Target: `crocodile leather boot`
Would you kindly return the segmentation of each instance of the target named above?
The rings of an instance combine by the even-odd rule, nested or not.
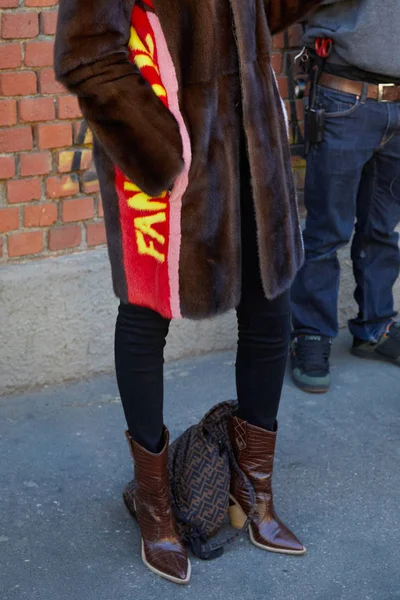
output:
[[[186,584],[190,581],[191,568],[186,549],[178,534],[170,500],[170,492],[168,472],[168,455],[169,433],[165,428],[163,450],[158,454],[153,454],[146,450],[134,441],[128,431],[126,434],[135,465],[135,490],[133,495],[124,494],[124,500],[131,514],[137,519],[142,535],[142,559],[146,566],[154,573],[175,583]]]
[[[305,553],[306,549],[297,538],[282,522],[276,514],[274,509],[272,489],[272,481],[273,465],[277,432],[268,431],[252,425],[237,417],[232,417],[229,424],[230,436],[235,455],[241,469],[247,476],[254,488],[256,501],[255,515],[251,522],[249,530],[251,541],[259,548],[273,552],[286,554],[301,555]],[[245,523],[246,515],[250,513],[251,506],[249,495],[233,472],[231,486],[231,499],[229,511],[231,525],[236,528],[241,528]]]

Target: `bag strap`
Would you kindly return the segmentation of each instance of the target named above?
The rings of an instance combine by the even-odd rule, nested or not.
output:
[[[198,531],[195,525],[188,521],[177,508],[174,497],[173,499],[174,511],[178,518],[192,529],[192,533],[188,542],[190,548],[195,556],[203,560],[213,560],[219,557],[223,554],[224,547],[231,544],[239,538],[247,529],[255,513],[255,493],[252,485],[247,477],[240,468],[235,457],[232,449],[229,444],[224,447],[227,451],[229,460],[231,467],[235,473],[241,480],[250,498],[251,509],[242,528],[233,535],[222,541],[207,541]]]
[[[226,539],[219,542],[213,541],[207,542],[202,549],[204,553],[213,553],[218,552],[222,555],[224,547],[233,543],[248,529],[255,512],[255,504],[256,504],[254,488],[245,474],[240,468],[234,455],[232,448],[228,447],[227,448],[230,464],[234,472],[241,480],[250,498],[250,511],[242,528],[234,534]]]

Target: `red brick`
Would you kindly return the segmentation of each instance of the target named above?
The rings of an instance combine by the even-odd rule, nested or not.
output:
[[[27,176],[47,174],[51,169],[51,153],[46,151],[42,152],[37,152],[26,154],[20,154],[20,170],[21,176]]]
[[[93,194],[99,192],[100,188],[97,174],[95,168],[94,164],[91,164],[89,169],[84,172],[81,177],[81,191],[87,194]]]
[[[17,119],[16,114],[16,100],[0,100],[0,126],[10,126],[15,124]]]
[[[2,17],[2,26],[1,31],[3,39],[24,38],[33,38],[37,36],[39,32],[38,14],[34,12],[31,13],[19,11],[18,12],[4,13]]]
[[[70,124],[40,124],[38,127],[38,140],[39,148],[43,149],[67,146],[72,145],[72,129]]]
[[[65,93],[66,91],[63,85],[55,80],[55,74],[53,68],[45,68],[41,70],[39,77],[39,89],[42,94],[52,94]]]
[[[46,182],[47,197],[52,198],[57,198],[76,195],[79,191],[79,183],[77,177],[74,175],[65,175],[60,177],[49,177]]]
[[[52,203],[48,203],[44,204],[40,204],[32,206],[26,206],[24,209],[24,227],[44,227],[52,225],[57,221],[58,211],[57,205]]]
[[[1,93],[5,96],[24,96],[34,94],[37,92],[37,83],[36,74],[32,71],[18,71],[14,72],[8,72],[0,75],[0,87]]]
[[[79,246],[82,240],[82,234],[81,229],[79,225],[74,225],[72,226],[58,227],[50,230],[49,235],[49,249],[52,251],[58,251]]]
[[[99,197],[98,200],[98,204],[97,213],[99,217],[104,217],[104,212],[103,205],[101,197]]]
[[[277,78],[278,82],[278,86],[280,94],[283,99],[288,98],[288,79],[286,76],[282,76]]]
[[[22,232],[9,235],[8,240],[8,254],[11,258],[30,255],[40,253],[43,249],[43,231],[33,231],[31,232]]]
[[[0,8],[13,8],[18,7],[19,3],[19,0],[0,0]]]
[[[7,196],[9,204],[27,202],[33,200],[39,200],[41,197],[41,186],[39,178],[33,178],[31,179],[25,179],[15,180],[7,182]]]
[[[92,151],[88,149],[76,148],[75,149],[62,151],[58,153],[58,166],[57,168],[58,172],[63,173],[74,171],[81,171],[89,169],[91,167],[92,159]]]
[[[42,33],[46,35],[53,35],[56,33],[56,29],[58,12],[56,11],[47,11],[41,13]]]
[[[278,75],[282,72],[283,58],[281,53],[273,53],[272,58],[272,67],[275,73]]]
[[[74,96],[61,96],[58,100],[58,119],[70,119],[81,118],[82,114],[80,110],[77,98]]]
[[[11,157],[0,157],[0,180],[3,179],[12,178],[15,174],[15,160],[14,158],[10,156]]]
[[[54,42],[46,41],[42,41],[36,42],[27,42],[25,45],[25,56],[24,61],[26,66],[31,67],[36,67],[51,66],[53,62]]]
[[[10,231],[19,229],[19,209],[15,207],[13,208],[0,208],[0,233],[4,233]]]
[[[11,43],[7,44],[0,44],[0,69],[9,69],[16,68],[20,66],[22,61],[22,52],[20,44],[16,43]]]
[[[96,193],[100,191],[100,187],[99,182],[96,175],[95,179],[88,180],[84,180],[82,186],[82,191],[87,194],[91,194]]]
[[[26,7],[44,7],[53,6],[57,4],[58,0],[25,0],[25,3],[24,3]]]
[[[297,25],[292,26],[289,30],[288,42],[289,48],[296,48],[301,46],[302,44],[303,33],[303,29],[301,25],[299,24],[295,24]]]
[[[80,221],[93,218],[94,216],[94,199],[91,197],[82,198],[70,200],[64,200],[62,208],[62,222],[71,222]]]
[[[28,126],[24,127],[15,127],[7,129],[0,129],[0,153],[8,153],[32,149],[33,143],[32,132],[31,127]]]
[[[55,104],[53,99],[49,97],[44,98],[40,98],[24,99],[19,101],[19,113],[21,122],[50,121],[55,119]]]
[[[106,236],[104,222],[99,222],[95,223],[87,224],[86,227],[87,242],[88,246],[93,246],[102,244],[106,243]]]
[[[304,119],[304,104],[302,100],[297,100],[296,103],[296,109],[297,117],[299,121],[303,121]]]
[[[285,37],[283,32],[278,34],[273,37],[273,48],[276,49],[284,49],[285,45]]]

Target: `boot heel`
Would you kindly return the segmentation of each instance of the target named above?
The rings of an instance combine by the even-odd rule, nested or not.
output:
[[[235,529],[241,530],[245,524],[247,517],[243,510],[234,498],[230,495],[230,504],[228,510],[228,514],[231,526]]]

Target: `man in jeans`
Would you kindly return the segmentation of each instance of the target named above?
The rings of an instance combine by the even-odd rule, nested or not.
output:
[[[395,321],[393,290],[400,268],[398,236],[395,230],[400,220],[400,53],[398,45],[400,37],[400,0],[327,0],[308,20],[304,46],[313,49],[317,38],[332,38],[333,50],[325,63],[317,91],[317,101],[326,111],[325,137],[323,142],[312,146],[308,156],[305,189],[305,202],[308,213],[304,235],[306,254],[306,261],[295,282],[292,294],[294,331],[291,354],[293,379],[301,389],[312,392],[326,392],[330,385],[329,362],[332,340],[338,333],[337,309],[340,272],[337,250],[349,242],[353,234],[352,257],[356,285],[355,298],[359,307],[359,315],[348,323],[354,339],[352,352],[358,356],[388,361],[400,366],[400,323]]]

